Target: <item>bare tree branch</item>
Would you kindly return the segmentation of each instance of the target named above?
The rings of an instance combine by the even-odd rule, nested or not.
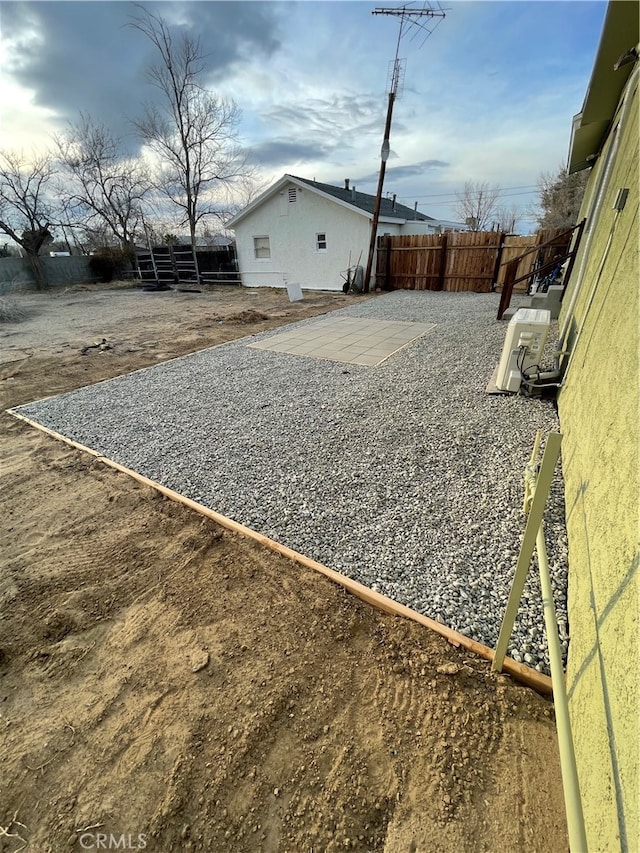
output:
[[[496,230],[508,233],[513,233],[517,223],[521,216],[520,208],[515,204],[510,206],[501,206],[496,208],[494,218],[496,222]]]
[[[40,250],[46,244],[52,241],[51,226],[57,219],[53,202],[49,196],[50,186],[55,173],[54,161],[49,154],[35,156],[29,159],[24,154],[6,151],[0,153],[0,231],[4,233],[23,249],[30,262],[38,289],[44,288],[47,283],[45,274],[39,259]]]
[[[498,188],[491,188],[487,182],[466,181],[463,192],[457,194],[456,215],[469,226],[471,231],[481,231],[486,230],[491,221],[502,191]]]
[[[60,187],[60,195],[69,214],[90,234],[104,232],[117,240],[123,249],[130,249],[143,218],[143,207],[151,186],[147,169],[139,159],[124,157],[121,152],[121,140],[114,138],[105,126],[95,122],[88,116],[81,114],[80,122],[76,125],[70,124],[67,132],[54,139],[66,174],[66,180]]]
[[[239,182],[249,180],[253,172],[239,144],[237,130],[240,119],[240,111],[232,100],[221,98],[208,91],[200,82],[206,66],[206,57],[197,38],[183,35],[179,43],[174,42],[167,24],[163,19],[140,6],[141,14],[129,24],[140,32],[157,48],[158,62],[148,68],[149,81],[162,93],[161,105],[147,106],[141,119],[134,123],[142,140],[159,161],[154,183],[157,190],[179,211],[180,223],[189,227],[191,242],[195,249],[197,227],[203,218],[211,216],[223,217],[226,210],[228,189]]]
[[[590,171],[589,169],[569,175],[566,167],[560,166],[556,174],[542,173],[537,182],[540,195],[539,202],[539,208],[534,212],[540,227],[570,227],[578,221],[580,210]]]

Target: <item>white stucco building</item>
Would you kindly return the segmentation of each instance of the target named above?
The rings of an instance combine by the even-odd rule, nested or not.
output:
[[[244,286],[284,287],[288,284],[299,284],[303,289],[341,290],[349,267],[366,264],[376,196],[359,192],[346,181],[342,188],[286,174],[225,225],[235,233],[240,275]],[[453,229],[466,231],[466,226],[434,219],[396,202],[395,198],[382,200],[377,234],[424,234]]]

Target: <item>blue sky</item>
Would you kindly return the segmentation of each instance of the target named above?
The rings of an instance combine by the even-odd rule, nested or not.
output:
[[[536,198],[535,185],[541,172],[553,172],[566,161],[572,116],[580,110],[592,68],[606,10],[606,2],[509,0],[502,2],[443,0],[446,16],[426,41],[409,31],[401,43],[399,55],[406,60],[404,91],[395,106],[385,190],[433,217],[455,219],[455,196],[469,179],[505,188],[502,204],[521,209],[521,231],[532,227],[530,209]],[[162,15],[173,28],[199,35],[210,56],[206,83],[218,94],[234,98],[242,111],[241,136],[264,180],[275,180],[286,172],[339,185],[348,177],[361,191],[375,192],[387,102],[386,91],[389,62],[393,59],[398,32],[398,18],[371,13],[384,3],[303,0],[299,2],[195,2],[148,2],[145,7]],[[129,120],[139,112],[143,100],[153,95],[143,72],[153,54],[141,34],[126,26],[137,9],[130,2],[4,2],[0,3],[2,85],[0,147],[26,150],[39,147],[83,110],[135,145]]]

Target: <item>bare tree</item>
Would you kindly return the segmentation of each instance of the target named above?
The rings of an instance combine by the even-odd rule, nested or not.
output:
[[[540,195],[539,200],[540,209],[534,211],[540,227],[570,227],[577,223],[583,198],[590,172],[588,169],[569,175],[566,167],[560,166],[556,174],[542,173],[537,182]]]
[[[205,57],[198,39],[184,34],[179,43],[175,44],[167,25],[162,18],[140,7],[143,13],[130,24],[148,38],[159,54],[159,61],[148,69],[149,80],[163,95],[160,106],[147,106],[142,119],[134,122],[142,140],[157,157],[161,165],[155,186],[181,213],[180,225],[188,225],[192,245],[195,251],[197,226],[203,217],[214,215],[223,219],[226,200],[224,195],[234,183],[247,179],[252,171],[239,145],[237,130],[241,114],[233,101],[217,97],[205,88],[201,82],[205,69]]]
[[[108,243],[114,238],[125,251],[131,251],[136,233],[142,225],[144,200],[150,190],[150,180],[147,169],[141,160],[124,156],[122,152],[122,141],[113,137],[110,131],[103,125],[95,122],[88,116],[82,114],[78,125],[70,125],[67,132],[55,139],[62,164],[68,178],[61,186],[61,196],[71,217],[82,226],[91,238],[106,232]]]
[[[22,153],[0,151],[0,231],[8,236],[21,247],[30,263],[38,290],[44,289],[48,282],[40,261],[39,251],[53,239],[51,228],[56,219],[54,207],[48,192],[55,173],[53,158],[47,154],[35,156],[29,160]]]
[[[174,218],[161,215],[159,211],[152,210],[150,215],[146,216],[144,221],[145,241],[154,246],[169,245],[169,242],[165,241],[165,237],[171,237],[171,243],[176,243],[180,242],[180,227]]]
[[[487,182],[466,181],[463,192],[457,194],[457,201],[455,207],[457,217],[467,224],[472,231],[485,231],[491,223],[501,192],[501,188],[491,188]]]
[[[508,233],[514,233],[516,224],[522,215],[520,209],[516,204],[510,206],[501,206],[496,208],[494,217],[496,224],[496,230]]]

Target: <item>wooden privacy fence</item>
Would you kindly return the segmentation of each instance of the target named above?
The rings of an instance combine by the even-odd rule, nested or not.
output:
[[[379,237],[378,244],[376,286],[388,289],[434,290],[490,292],[495,278],[500,251],[502,235],[496,232],[451,232],[438,235],[408,235]]]
[[[499,232],[451,232],[442,234],[383,236],[378,238],[376,286],[387,290],[402,289],[464,292],[490,292],[495,288],[500,291],[505,279],[507,263],[526,252],[518,265],[517,278],[527,275],[546,261],[546,252],[561,253],[561,247],[554,244],[552,249],[542,248],[540,252],[530,251],[533,247],[552,240],[559,229],[547,229],[532,236],[509,236]],[[523,280],[520,290],[525,292],[527,283]]]

